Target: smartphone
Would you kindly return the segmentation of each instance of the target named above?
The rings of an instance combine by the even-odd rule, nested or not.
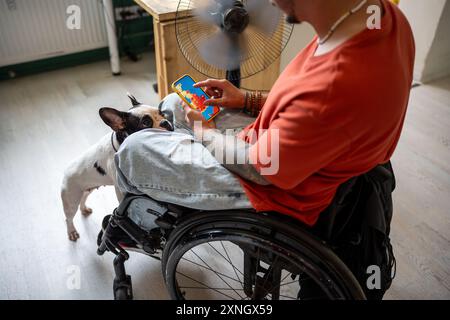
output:
[[[209,122],[215,118],[221,111],[219,107],[215,106],[204,106],[203,102],[210,98],[201,88],[195,88],[194,85],[196,82],[192,77],[188,75],[184,75],[179,79],[175,81],[172,85],[172,90],[180,96],[182,100],[186,102],[192,109],[200,111],[204,119]]]

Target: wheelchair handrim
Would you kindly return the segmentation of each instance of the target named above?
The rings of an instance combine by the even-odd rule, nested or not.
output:
[[[205,232],[185,237],[174,249],[168,258],[166,272],[166,282],[172,299],[186,299],[182,292],[183,288],[180,289],[177,278],[177,269],[185,253],[198,246],[210,242],[226,241],[228,242],[244,244],[255,246],[277,255],[282,259],[289,262],[298,269],[302,271],[315,281],[320,287],[325,295],[330,299],[344,299],[349,298],[348,293],[346,293],[336,280],[329,276],[331,270],[326,270],[315,267],[311,257],[306,256],[290,250],[289,248],[285,248],[270,239],[265,239],[261,237],[244,232],[241,229],[239,232],[230,230],[216,230],[213,232]],[[279,286],[283,285],[281,280]],[[209,289],[206,286],[205,290]],[[292,296],[287,298],[293,298]]]

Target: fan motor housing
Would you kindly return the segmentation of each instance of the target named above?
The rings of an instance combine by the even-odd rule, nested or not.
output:
[[[242,6],[236,5],[231,8],[227,9],[224,13],[223,18],[223,28],[228,32],[237,34],[241,33],[246,29],[249,24],[250,20],[248,12]]]

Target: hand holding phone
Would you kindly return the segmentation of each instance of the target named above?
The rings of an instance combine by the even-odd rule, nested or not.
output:
[[[216,106],[205,106],[204,102],[211,98],[200,88],[193,87],[196,82],[189,75],[185,75],[179,79],[172,84],[172,88],[190,108],[200,111],[204,119],[209,122],[217,116],[220,112],[220,108]]]
[[[232,83],[227,80],[207,79],[208,80],[201,81],[195,84],[195,87],[199,87],[204,88],[207,94],[213,98],[207,101],[208,104],[216,105],[224,108],[235,109],[241,109],[245,106],[246,95],[245,91],[235,87]]]

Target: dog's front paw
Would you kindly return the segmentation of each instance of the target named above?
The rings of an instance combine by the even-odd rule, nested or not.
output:
[[[75,227],[73,221],[73,219],[67,219],[66,222],[67,230],[67,234],[70,241],[77,241],[78,238],[80,238],[80,236]]]
[[[80,209],[81,213],[85,216],[90,215],[93,211],[92,209],[88,207],[85,207]]]
[[[70,241],[77,241],[78,237],[79,239],[80,237],[77,231],[76,230],[71,232],[68,235]]]

